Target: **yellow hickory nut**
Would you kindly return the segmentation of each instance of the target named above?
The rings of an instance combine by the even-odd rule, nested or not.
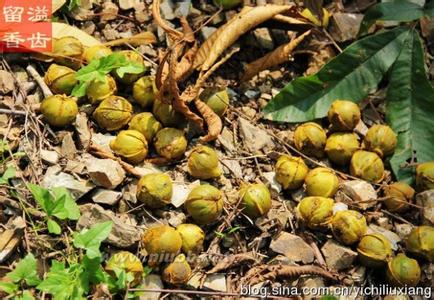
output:
[[[58,94],[64,94],[69,95],[74,87],[78,82],[75,77],[76,73],[74,70],[68,67],[52,63],[47,70],[44,76],[44,80],[53,93]]]
[[[146,230],[144,234],[142,239],[143,245],[148,255],[148,264],[151,266],[156,266],[172,255],[176,255],[179,254],[182,246],[182,239],[180,235],[173,227],[166,225],[157,225]]]
[[[155,76],[143,76],[136,81],[133,86],[133,97],[135,101],[143,108],[152,107],[153,103],[154,103],[155,95],[158,91],[155,82]]]
[[[171,203],[171,200],[173,192],[173,185],[170,176],[166,174],[162,173],[152,173],[144,176],[140,179],[137,185],[137,191],[136,195],[138,200],[145,204],[147,206],[153,208],[160,208]]]
[[[405,212],[409,207],[409,203],[411,203],[413,199],[415,194],[415,190],[405,182],[396,182],[391,184],[384,187],[384,194],[385,198],[384,203],[387,208],[391,212],[399,212],[397,213]]]
[[[243,208],[243,212],[249,217],[253,219],[266,215],[270,209],[272,204],[271,200],[271,196],[269,190],[265,184],[259,183],[254,184],[244,184],[241,188],[239,194],[241,198],[241,204]]]
[[[134,74],[130,73],[126,73],[121,77],[117,75],[116,70],[113,73],[117,80],[126,85],[130,85],[132,84],[140,78],[143,74],[144,73]],[[141,55],[135,51],[131,50],[123,50],[119,52],[121,53],[125,56],[126,60],[132,62],[142,65],[144,64],[144,61]]]
[[[160,122],[156,120],[152,113],[148,112],[145,112],[134,115],[129,124],[129,129],[136,130],[140,132],[144,135],[146,139],[149,143],[152,142],[155,135],[158,131],[162,129],[162,126]]]
[[[118,130],[127,125],[131,118],[132,118],[133,108],[129,101],[122,97],[113,95],[103,100],[95,110],[93,113],[93,116],[100,127],[106,130],[111,131]]]
[[[353,210],[346,210],[344,211],[339,211],[334,214],[331,220],[331,226],[333,234],[337,240],[346,245],[351,245],[359,241],[366,232],[367,230],[367,224],[366,220],[364,216],[358,212]]]
[[[148,154],[148,145],[146,140],[144,136],[140,132],[133,130],[124,130],[119,132],[115,139],[110,142],[110,147],[116,154],[120,156],[125,160],[130,163],[135,164],[142,162]]]
[[[416,185],[418,189],[422,191],[425,190],[434,189],[434,161],[430,161],[432,162],[428,162],[420,164],[416,167]]]
[[[340,131],[352,131],[356,127],[359,122],[361,118],[361,112],[359,107],[356,103],[346,100],[335,100],[332,104],[328,112],[328,119],[332,126],[333,130]]]
[[[301,221],[305,224],[312,229],[324,229],[328,226],[333,215],[333,210],[334,200],[330,198],[316,196],[314,197],[306,197],[301,200],[297,206],[296,212]]]
[[[404,254],[400,253],[388,262],[387,271],[386,275],[388,280],[392,285],[400,287],[407,286],[414,287],[419,283],[421,274],[421,270],[419,265],[417,261],[408,257]]]
[[[115,270],[123,270],[127,273],[131,273],[134,278],[130,285],[132,287],[133,287],[140,283],[142,279],[144,269],[142,264],[139,258],[130,252],[126,251],[121,251],[112,255],[106,264],[105,270],[111,275],[115,275]]]
[[[224,89],[208,88],[203,91],[200,96],[200,99],[210,107],[218,116],[222,117],[226,112],[229,106],[229,96],[226,88]]]
[[[329,136],[326,142],[325,151],[328,157],[332,162],[341,166],[348,165],[353,155],[356,151],[360,149],[360,144],[357,136],[355,133],[343,132],[336,132]]]
[[[298,157],[294,157],[286,155],[281,155],[275,165],[275,177],[277,182],[282,185],[283,189],[296,189],[302,186],[307,175],[309,170],[302,158]]]
[[[106,75],[102,81],[96,80],[91,81],[87,88],[86,89],[86,95],[92,104],[98,103],[107,98],[110,96],[114,95],[117,91],[117,86],[115,80],[110,75]]]
[[[301,12],[301,14],[302,16],[307,19],[315,25],[317,26],[328,27],[330,15],[328,11],[327,10],[323,8],[323,14],[322,21],[319,20],[317,16],[316,16],[307,8]]]
[[[172,263],[168,264],[163,270],[162,274],[162,278],[164,281],[173,285],[182,285],[188,282],[191,276],[192,272],[191,268],[184,254],[179,254]]]
[[[199,145],[194,148],[189,155],[187,164],[188,172],[192,177],[205,180],[219,177],[222,173],[218,158],[216,151],[212,148],[207,146]]]
[[[78,113],[78,107],[76,101],[72,98],[68,97],[64,95],[52,95],[54,96],[49,96],[44,99],[41,104],[40,109],[46,121],[52,126],[59,127],[63,127],[72,124],[75,120]]]
[[[154,115],[164,126],[169,127],[178,127],[182,122],[183,124],[184,119],[182,115],[174,109],[172,105],[164,103],[156,99],[155,98],[153,105],[152,112]]]
[[[308,122],[298,126],[294,133],[294,143],[297,149],[307,155],[311,155],[321,159],[324,155],[324,150],[327,138],[324,129],[319,124],[312,122]]]
[[[432,226],[425,225],[414,228],[406,238],[405,243],[408,251],[422,257],[432,263],[434,260],[434,227]]]
[[[181,158],[184,154],[186,150],[187,146],[187,141],[183,131],[173,128],[164,128],[156,133],[154,140],[154,145],[157,153],[161,156],[169,160]]]
[[[384,177],[384,166],[383,162],[379,156],[375,152],[371,152],[363,150],[357,150],[353,155],[351,159],[350,168],[350,173],[351,175],[365,180],[370,182],[377,183],[381,182]]]
[[[203,249],[203,244],[205,237],[205,233],[200,227],[195,224],[190,224],[180,224],[176,229],[181,236],[182,240],[182,251],[187,255],[192,253],[196,254],[200,253]]]
[[[331,169],[320,167],[310,170],[305,179],[306,191],[307,195],[312,196],[319,196],[329,198],[333,197],[338,189],[339,185],[339,180],[335,173]]]
[[[89,63],[93,60],[99,59],[108,56],[112,54],[112,50],[108,47],[103,45],[95,45],[85,49],[82,56],[84,62]]]
[[[213,222],[217,220],[221,214],[223,207],[224,201],[222,192],[218,189],[208,184],[204,184],[196,187],[191,191],[185,203],[184,203],[186,210],[196,223],[201,224],[208,224]]]
[[[67,66],[74,69],[78,69],[81,65],[82,61],[82,56],[84,49],[82,43],[75,37],[68,36],[57,39],[55,37],[53,40],[53,48],[52,52],[54,57],[54,61],[62,65]]]
[[[358,245],[357,250],[359,257],[360,262],[365,266],[372,268],[377,268],[384,267],[388,261],[392,258],[393,253],[391,244],[384,235],[377,233],[371,233],[363,236]]]
[[[364,147],[368,150],[377,153],[381,157],[385,157],[393,154],[397,144],[397,135],[389,126],[385,125],[377,125],[372,126],[367,132],[364,138],[363,143]]]

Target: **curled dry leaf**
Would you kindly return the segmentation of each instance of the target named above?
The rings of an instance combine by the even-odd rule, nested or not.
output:
[[[195,103],[197,109],[203,117],[207,125],[208,133],[204,136],[200,138],[200,141],[205,143],[211,141],[216,140],[222,129],[222,122],[220,118],[210,107],[200,100],[196,99],[194,103]]]
[[[74,37],[78,39],[84,46],[89,47],[102,44],[101,43],[101,42],[85,32],[81,30],[76,27],[71,26],[64,23],[54,22],[52,22],[52,36],[54,39],[58,39],[64,37]]]
[[[235,267],[243,263],[251,263],[256,261],[255,257],[254,257],[252,252],[247,252],[249,253],[242,253],[231,255],[220,261],[210,270],[206,273],[210,274],[219,272],[230,268]]]
[[[154,34],[150,32],[142,32],[140,33],[130,37],[118,39],[108,42],[104,43],[105,46],[109,46],[109,47],[113,46],[117,46],[125,44],[129,44],[132,46],[137,47],[143,45],[155,43],[157,40]]]
[[[183,37],[183,33],[173,28],[162,19],[160,12],[160,0],[155,0],[153,1],[152,10],[152,14],[155,21],[170,37],[171,39],[175,40],[179,40]]]
[[[280,14],[276,14],[272,19],[273,20],[291,25],[311,25],[311,23],[309,23],[303,20],[288,16]]]
[[[270,52],[264,56],[248,64],[245,69],[245,72],[242,78],[242,81],[246,81],[248,80],[261,71],[283,63],[288,61],[288,59],[293,50],[303,41],[305,37],[309,35],[311,31],[309,30],[298,37],[292,40],[287,44],[281,46]]]

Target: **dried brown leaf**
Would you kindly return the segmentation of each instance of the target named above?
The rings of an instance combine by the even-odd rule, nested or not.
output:
[[[118,39],[108,42],[104,43],[105,46],[117,46],[125,44],[129,44],[135,47],[137,47],[143,45],[155,43],[157,40],[155,36],[152,32],[142,32],[140,33],[130,37]]]
[[[309,35],[311,31],[309,30],[298,37],[290,41],[288,44],[282,45],[264,56],[248,64],[245,69],[245,72],[242,78],[242,81],[246,81],[248,80],[261,71],[283,63],[288,61],[288,59],[293,50],[303,41],[305,37]]]
[[[252,252],[247,252],[249,253],[242,253],[231,255],[218,262],[212,269],[207,272],[209,274],[216,273],[239,265],[243,263],[251,263],[256,261],[255,257],[254,257]]]
[[[196,99],[194,102],[198,111],[199,111],[205,121],[207,125],[208,133],[204,136],[200,138],[200,141],[204,143],[207,142],[211,141],[216,140],[222,129],[222,122],[219,116],[206,104],[200,100]]]
[[[158,26],[159,26],[174,40],[181,40],[184,34],[183,33],[179,31],[174,29],[165,22],[162,18],[160,12],[160,0],[155,0],[153,1],[152,10],[152,14],[154,19]]]
[[[176,70],[176,79],[179,81],[183,81],[190,75],[193,70],[193,62],[196,56],[197,51],[199,46],[195,43],[192,47],[187,50],[187,51],[181,59]]]
[[[279,22],[284,23],[291,25],[311,25],[311,23],[309,23],[303,20],[288,16],[279,14],[276,14],[272,19]]]

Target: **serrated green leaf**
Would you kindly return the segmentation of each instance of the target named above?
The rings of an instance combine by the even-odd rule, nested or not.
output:
[[[387,102],[386,107],[386,118],[391,127],[398,135],[398,144],[394,154],[390,160],[393,173],[398,180],[410,183],[413,181],[413,170],[410,168],[400,168],[404,163],[412,158],[417,159],[417,162],[434,161],[434,90],[426,75],[424,53],[421,40],[415,29],[412,34],[403,47],[402,51],[392,69],[386,98]]]
[[[13,282],[17,283],[24,280],[28,286],[35,286],[41,282],[37,273],[37,262],[33,254],[29,253],[26,257],[19,261],[14,270],[7,274],[7,278],[11,279]]]
[[[18,292],[18,285],[12,282],[10,282],[0,281],[0,291],[3,291],[8,294],[14,294],[17,290]]]
[[[392,30],[364,38],[354,43],[323,67],[317,74],[306,77],[297,78],[283,88],[280,93],[273,98],[264,109],[265,118],[276,121],[287,122],[303,122],[324,117],[333,101],[337,99],[346,99],[356,102],[360,101],[377,88],[378,84],[397,58],[405,41],[411,33],[411,30],[405,27],[399,27]]]
[[[50,218],[47,221],[47,226],[48,232],[54,234],[59,235],[61,232],[61,228],[59,224],[54,220]]]
[[[107,238],[111,231],[112,225],[112,221],[107,221],[109,222],[99,223],[94,225],[88,229],[84,229],[79,233],[74,233],[73,237],[74,237],[73,243],[76,248],[84,249],[86,250],[86,254],[90,259],[101,256],[99,249],[101,242]]]
[[[0,178],[0,184],[8,185],[9,184],[9,180],[15,177],[16,171],[14,167],[8,167],[1,177]]]
[[[143,72],[144,71],[144,67],[139,64],[131,62],[129,65],[123,66],[120,67],[116,69],[116,73],[119,77],[123,78],[125,74],[129,73],[130,74],[139,74]]]

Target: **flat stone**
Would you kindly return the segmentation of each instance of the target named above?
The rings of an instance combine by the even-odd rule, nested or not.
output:
[[[402,240],[406,238],[410,233],[414,227],[412,225],[404,223],[400,224],[395,224],[396,233]]]
[[[91,133],[89,129],[88,123],[88,119],[86,114],[82,112],[82,113],[77,114],[76,120],[75,123],[75,128],[78,134],[79,139],[80,143],[83,148],[87,148],[91,139],[92,134]]]
[[[93,143],[97,144],[105,150],[111,153],[112,151],[109,145],[111,141],[115,139],[117,137],[112,135],[107,134],[95,133],[97,134],[93,134],[91,139]]]
[[[232,153],[236,152],[236,148],[234,144],[234,137],[232,132],[226,127],[224,127],[221,133],[218,137],[218,141],[222,144],[226,151]]]
[[[243,174],[243,172],[240,164],[238,160],[234,160],[226,159],[224,160],[222,160],[222,164],[230,171],[231,175],[233,175],[234,178],[242,178]]]
[[[306,264],[310,263],[314,261],[314,253],[312,249],[301,237],[285,232],[281,232],[276,239],[272,240],[270,245],[270,249],[277,253],[284,255],[290,259],[295,262],[302,262]]]
[[[101,21],[104,22],[116,19],[119,9],[117,5],[112,2],[108,1],[102,4],[103,9],[102,12]]]
[[[204,282],[203,286],[209,289],[217,291],[225,292],[227,291],[226,280],[225,274],[221,274],[217,273],[218,274],[213,274],[207,275],[207,276]]]
[[[110,41],[118,39],[120,36],[118,31],[112,28],[107,28],[102,30],[102,33],[107,41]]]
[[[44,188],[50,189],[56,187],[63,187],[67,188],[75,199],[79,198],[94,188],[94,184],[88,181],[84,180],[78,180],[73,176],[69,174],[62,172],[58,173],[56,172],[52,172],[51,171],[49,175],[47,169],[47,173],[44,177],[41,183]]]
[[[265,172],[264,171],[263,176],[266,180],[267,185],[268,183],[269,188],[279,193],[282,191],[282,187],[280,183],[278,183],[275,176],[276,176],[276,174],[273,170],[273,172]]]
[[[329,239],[324,245],[321,249],[328,267],[338,271],[350,268],[358,254],[354,251],[349,248],[342,245],[333,240]]]
[[[162,18],[167,20],[171,20],[175,19],[174,9],[174,5],[172,1],[170,0],[162,0],[160,4],[160,9]]]
[[[122,10],[128,10],[133,8],[136,4],[140,2],[139,0],[118,0],[119,6]]]
[[[274,43],[271,35],[268,29],[266,28],[258,28],[253,31],[253,34],[257,42],[261,48],[267,49],[269,50],[274,49]]]
[[[242,118],[238,118],[239,123],[240,131],[244,145],[252,154],[256,153],[260,150],[266,148],[272,148],[275,146],[270,135],[266,131],[259,128],[253,125],[248,121]]]
[[[200,185],[200,181],[198,180],[190,184],[182,183],[173,183],[173,191],[171,200],[171,204],[175,206],[177,208],[184,204],[191,190],[197,186]]]
[[[146,11],[146,7],[145,7],[144,3],[140,2],[134,6],[134,11],[135,9],[134,15],[137,21],[143,23],[149,21],[151,18],[150,14]]]
[[[9,93],[14,90],[15,86],[14,82],[15,82],[13,77],[12,74],[6,71],[2,70],[0,70],[0,94],[4,95]]]
[[[342,197],[343,201],[347,202],[349,197],[352,201],[362,209],[365,210],[376,205],[377,201],[376,200],[378,197],[376,192],[372,185],[365,181],[359,180],[353,180],[351,181],[347,181],[341,184],[339,188],[341,192],[345,194],[347,197]],[[352,204],[350,200],[348,204]]]
[[[65,170],[72,173],[82,174],[86,166],[83,162],[74,160],[68,160],[66,166],[65,165]]]
[[[95,203],[110,205],[114,205],[119,202],[119,201],[122,197],[122,193],[110,190],[102,189],[97,189],[93,192],[92,199]]]
[[[69,159],[73,159],[75,156],[77,152],[77,147],[76,149],[75,143],[72,136],[72,133],[69,132],[63,137],[62,142],[60,152],[62,156],[67,158]]]
[[[217,29],[215,27],[203,26],[200,30],[201,35],[204,40],[208,39]]]
[[[425,224],[429,224],[433,225],[434,223],[434,189],[433,189],[422,192],[416,195],[416,201],[419,206],[423,207],[423,209],[421,209],[421,213],[424,225]]]
[[[330,32],[334,39],[339,42],[344,42],[350,40],[352,40],[356,38],[363,18],[363,14],[345,13],[334,13],[331,21],[330,28]]]
[[[96,158],[90,155],[86,155],[84,159],[90,177],[94,183],[98,186],[104,187],[108,189],[112,189],[119,185],[125,178],[126,174],[121,165],[116,161],[109,159],[102,159]]]
[[[367,233],[379,233],[383,235],[386,239],[388,239],[392,246],[392,249],[396,251],[397,249],[398,251],[398,244],[401,240],[401,238],[395,233],[382,227],[378,226],[374,224],[370,224],[368,228]]]
[[[55,151],[42,149],[40,152],[41,159],[46,163],[50,165],[54,165],[58,163],[59,161],[59,154]]]
[[[164,286],[160,276],[154,274],[150,274],[143,278],[141,282],[137,288],[142,289],[150,289],[155,290],[164,289]],[[159,300],[160,298],[161,293],[159,292],[137,292],[134,294],[138,296],[139,297],[135,299],[142,300]]]

